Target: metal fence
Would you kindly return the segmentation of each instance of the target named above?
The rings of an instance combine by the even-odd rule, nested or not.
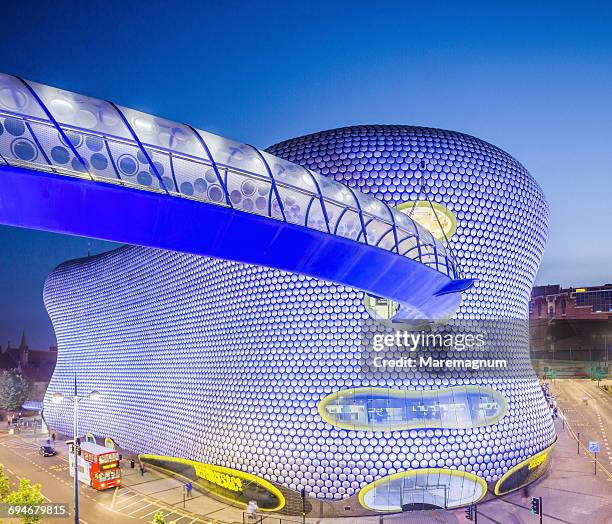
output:
[[[274,516],[260,515],[252,516],[246,513],[243,513],[243,524],[303,524],[303,520],[293,520],[289,518]]]

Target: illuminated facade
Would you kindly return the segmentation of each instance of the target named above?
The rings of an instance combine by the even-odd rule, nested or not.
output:
[[[283,511],[298,512],[300,488],[307,489],[311,514],[354,514],[464,505],[479,500],[503,480],[500,494],[540,475],[548,461],[536,460],[555,441],[554,428],[535,376],[528,370],[521,376],[498,380],[456,371],[439,380],[424,375],[385,379],[363,376],[359,367],[360,330],[370,314],[364,305],[364,293],[344,286],[278,270],[137,247],[126,247],[100,256],[65,263],[51,274],[45,287],[45,301],[58,336],[60,355],[51,390],[61,388],[77,368],[85,384],[106,392],[103,407],[83,404],[82,424],[98,435],[112,435],[121,446],[157,456],[153,461],[177,462],[174,457],[244,472],[274,486],[279,494],[253,480],[249,485],[266,509]],[[456,223],[448,226],[448,244],[465,276],[478,279],[455,314],[459,318],[526,318],[529,294],[545,241],[547,210],[541,191],[523,167],[501,150],[466,135],[424,128],[372,126],[334,130],[286,142],[270,148],[272,152],[336,179],[355,189],[373,194],[391,206],[429,198],[447,210]],[[433,402],[444,403],[444,394],[453,394],[455,403],[465,403],[468,415],[462,420],[375,419],[376,408],[384,402],[386,414],[393,413],[393,394],[378,394],[385,389],[396,391],[404,408],[410,395],[420,409],[427,409],[431,393],[440,390]],[[528,355],[527,336],[510,329],[504,349],[517,358]],[[49,404],[45,413],[52,425],[68,432],[69,413]],[[469,410],[471,387],[493,407],[483,415]],[[233,491],[204,481],[205,485],[228,500],[243,502]],[[182,472],[192,477],[197,467],[186,464]],[[347,408],[357,415],[346,421]],[[336,400],[338,396],[349,399],[345,405]]]
[[[0,74],[0,194],[12,195],[0,209],[0,223],[92,236],[141,245],[61,264],[47,279],[43,295],[59,341],[58,361],[44,406],[49,426],[69,434],[72,416],[67,405],[49,403],[51,391],[68,391],[76,372],[82,388],[102,391],[99,403],[83,402],[80,413],[81,430],[112,439],[120,446],[141,453],[143,460],[192,481],[224,500],[240,505],[255,499],[263,510],[298,514],[301,510],[300,490],[306,490],[310,515],[354,515],[438,507],[456,507],[510,491],[538,477],[546,469],[555,435],[551,418],[528,360],[528,327],[514,321],[527,318],[529,294],[545,243],[548,210],[540,188],[521,165],[504,152],[471,136],[442,130],[400,126],[368,126],[337,129],[283,142],[265,152],[180,124],[86,97]],[[444,373],[419,369],[390,374],[366,368],[363,339],[389,320],[438,321],[433,330],[451,316],[459,321],[495,321],[492,351],[519,363],[512,374],[455,369]],[[463,356],[458,348],[445,351],[449,357]]]

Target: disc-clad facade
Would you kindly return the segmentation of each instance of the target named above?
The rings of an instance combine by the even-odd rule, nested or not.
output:
[[[104,397],[97,403],[81,403],[80,428],[101,436],[110,436],[123,447],[154,457],[157,465],[180,464],[181,472],[224,499],[240,505],[257,498],[264,510],[300,513],[299,490],[306,488],[309,514],[346,515],[465,505],[480,500],[503,478],[503,492],[521,486],[521,468],[525,465],[530,482],[544,470],[556,434],[535,374],[527,367],[519,376],[502,377],[457,370],[442,377],[417,371],[399,376],[373,376],[361,370],[361,330],[376,314],[398,310],[353,288],[283,271],[203,257],[136,247],[125,247],[99,256],[63,263],[48,278],[43,295],[57,335],[59,349],[57,366],[48,392],[67,390],[76,371],[82,387],[100,390]],[[445,243],[463,277],[477,279],[454,316],[459,319],[500,320],[527,319],[530,292],[545,244],[548,214],[543,193],[524,167],[505,152],[474,137],[449,131],[405,126],[363,126],[324,131],[271,146],[269,152],[318,172],[407,213],[429,215],[433,235]],[[528,362],[528,333],[510,323],[498,351]],[[44,414],[52,427],[69,434],[71,422],[70,407],[46,401]]]

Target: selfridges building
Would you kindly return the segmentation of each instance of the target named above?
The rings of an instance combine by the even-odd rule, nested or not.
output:
[[[357,193],[369,194],[421,224],[445,247],[465,281],[473,279],[458,308],[442,319],[414,323],[415,314],[392,301],[351,287],[279,269],[144,247],[123,247],[100,255],[63,263],[48,276],[43,297],[58,338],[58,362],[45,401],[44,417],[54,430],[71,435],[71,406],[51,403],[51,392],[69,389],[76,371],[81,389],[102,391],[101,401],[80,404],[80,430],[113,439],[122,448],[140,453],[143,461],[192,482],[215,497],[242,507],[255,499],[262,511],[301,514],[303,491],[308,515],[355,515],[462,506],[509,492],[538,478],[550,463],[549,451],[556,438],[548,407],[529,363],[527,320],[529,296],[546,240],[548,213],[542,190],[521,164],[497,147],[465,134],[431,128],[374,125],[334,129],[282,142],[267,151],[337,181]],[[364,335],[408,319],[425,334],[457,321],[492,322],[491,354],[511,360],[513,371],[409,368],[385,372],[369,367]],[[252,201],[256,188],[244,184],[229,195],[234,203]],[[453,348],[446,348],[445,357],[466,356]],[[285,211],[290,212],[297,202],[284,198]],[[339,224],[341,209],[326,218]],[[301,244],[287,245],[287,250],[301,251]]]

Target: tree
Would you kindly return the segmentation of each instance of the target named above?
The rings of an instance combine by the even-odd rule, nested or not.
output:
[[[164,516],[162,512],[158,511],[154,514],[153,519],[153,524],[166,524],[166,521]],[[168,524],[176,524],[174,520]]]
[[[28,397],[30,388],[28,383],[24,376],[15,370],[5,370],[0,375],[0,407],[9,410],[19,410]]]
[[[0,501],[4,500],[9,493],[10,489],[9,481],[8,477],[4,471],[4,466],[0,463]]]
[[[4,500],[5,503],[17,505],[22,505],[26,504],[31,505],[37,505],[44,504],[45,500],[41,492],[41,484],[30,485],[30,481],[26,479],[22,479],[20,482],[20,487],[18,491],[11,492]],[[21,518],[21,524],[34,524],[42,520],[43,516],[41,515],[28,515]]]

